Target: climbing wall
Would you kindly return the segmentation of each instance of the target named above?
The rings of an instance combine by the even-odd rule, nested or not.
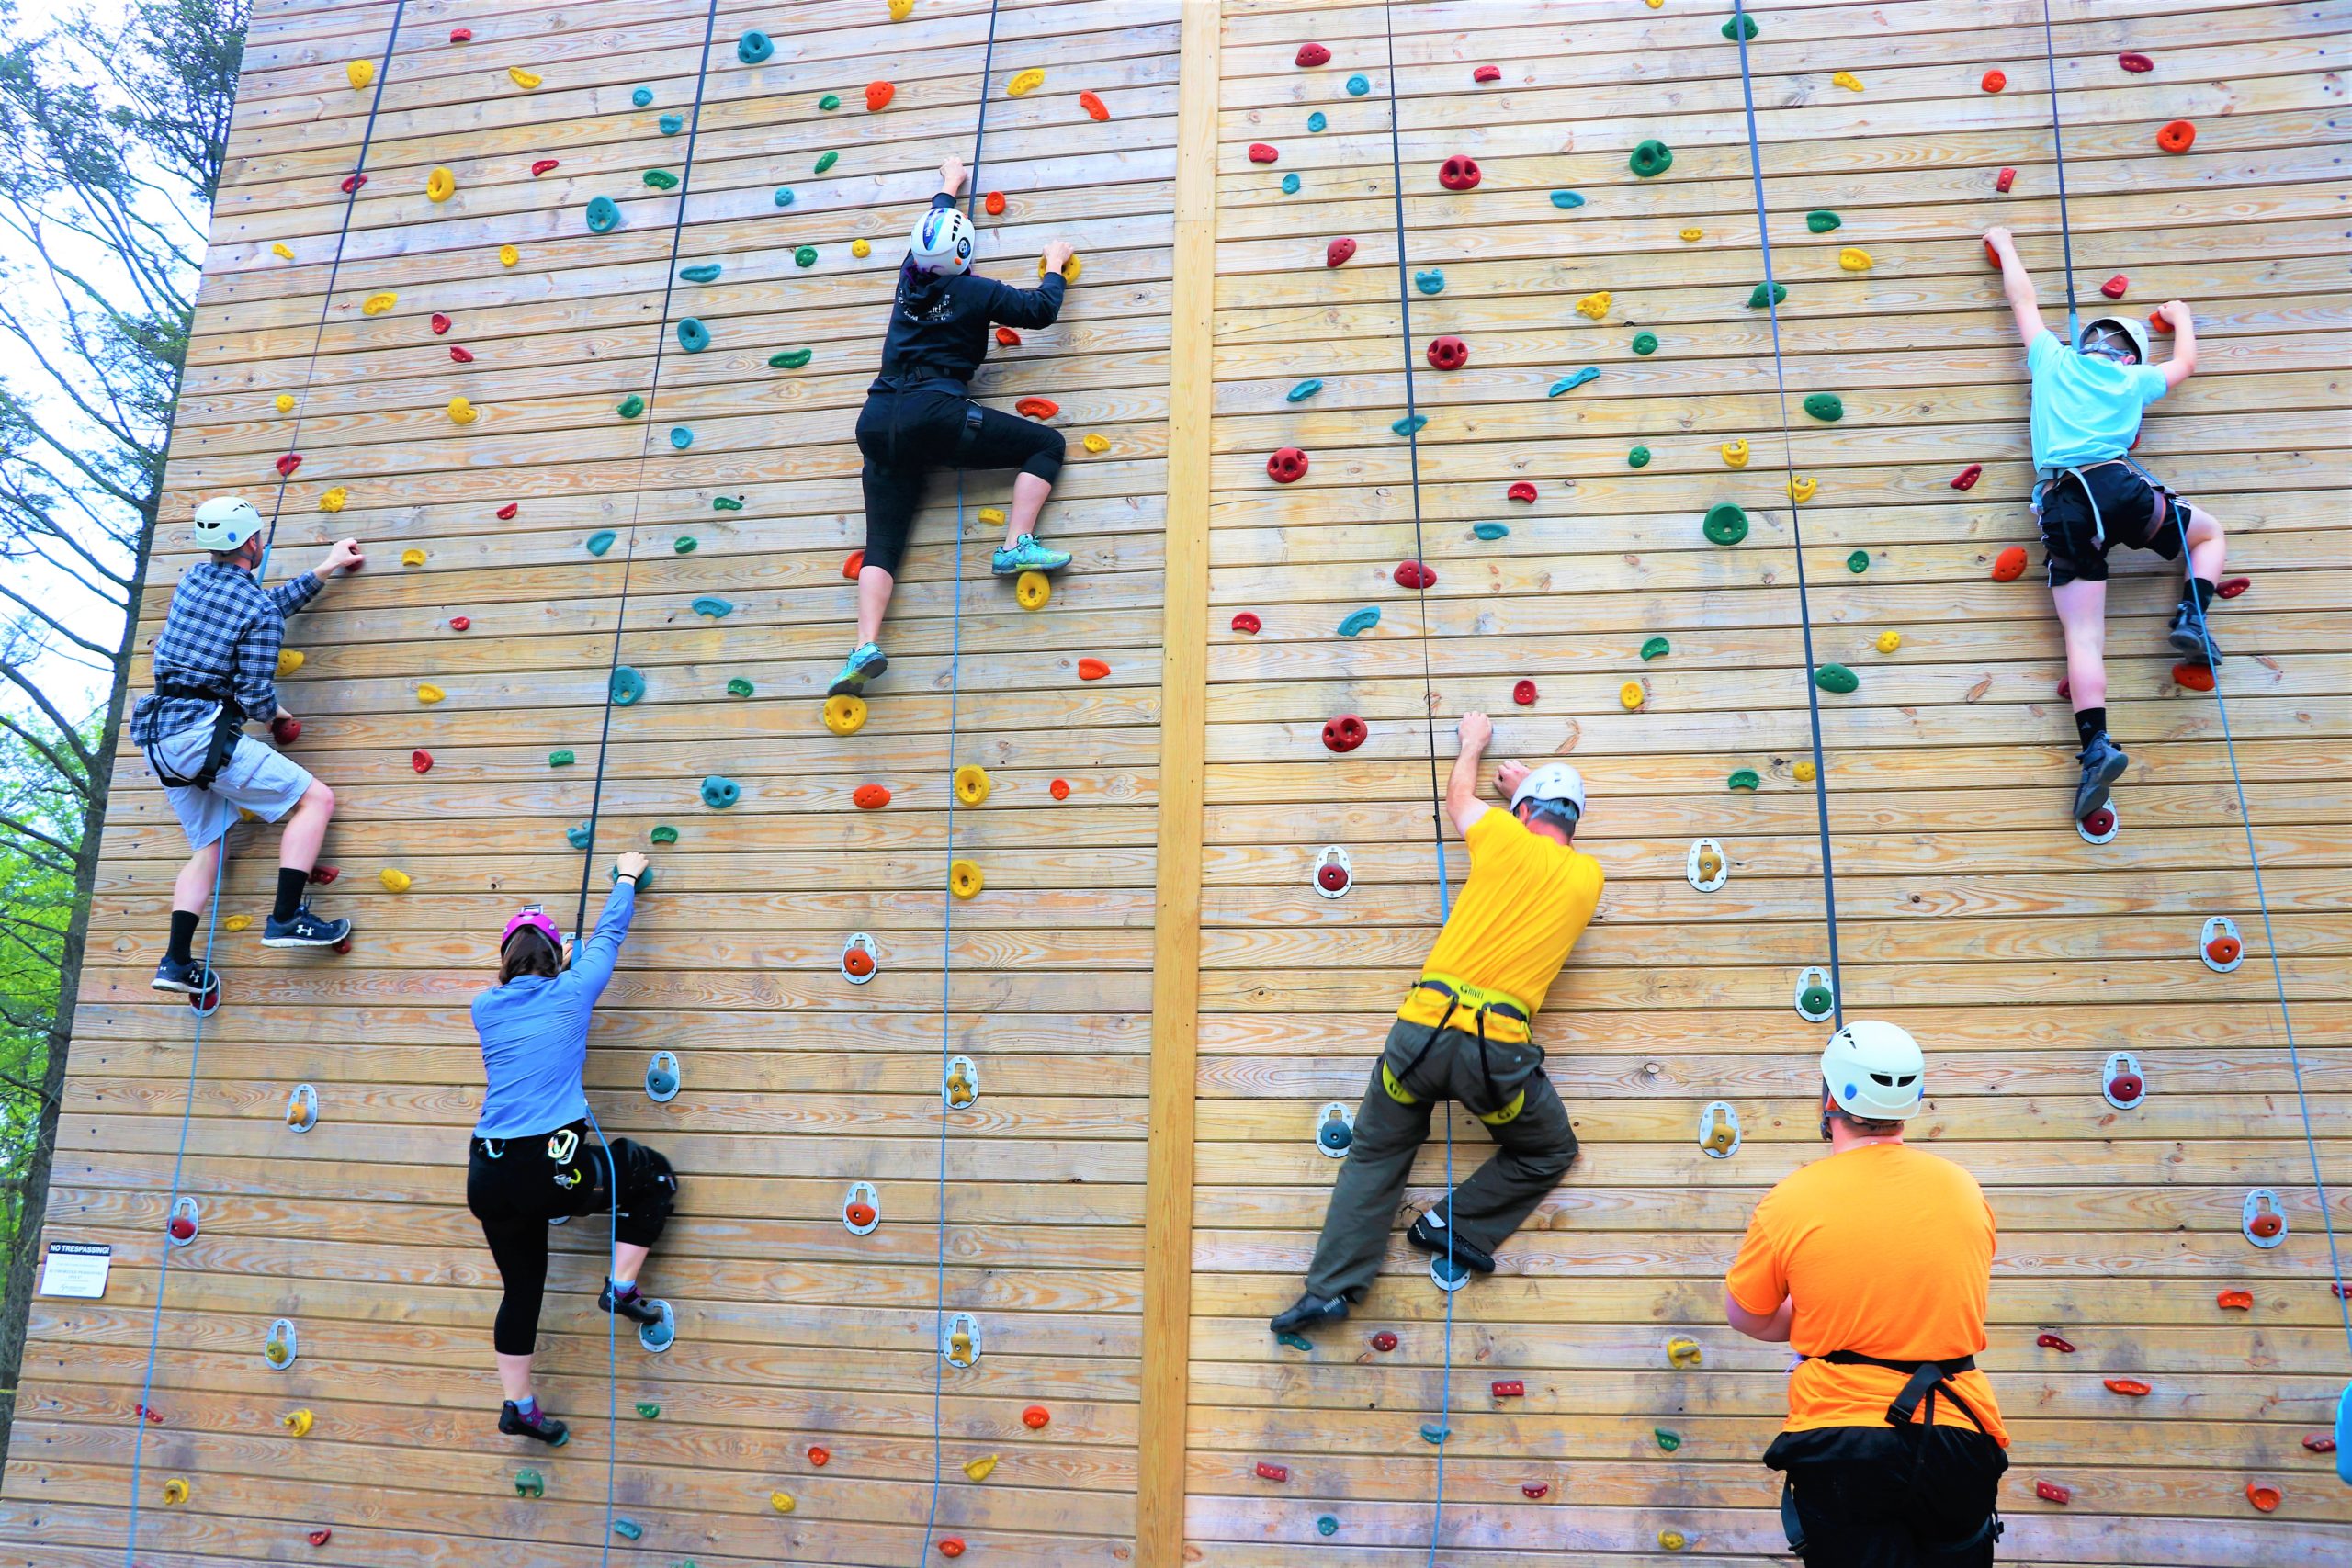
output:
[[[264,4],[253,28],[143,622],[153,638],[198,498],[237,489],[268,505],[289,451],[274,578],[302,568],[337,534],[368,541],[368,569],[293,623],[295,755],[339,792],[320,905],[359,927],[347,957],[262,951],[275,835],[240,831],[221,902],[226,1002],[196,1043],[191,1011],[148,990],[181,840],[135,761],[119,773],[51,1208],[50,1238],[113,1244],[106,1299],[38,1301],[0,1527],[1,1560],[48,1567],[125,1562],[139,1423],[139,1562],[548,1563],[911,1563],[967,1540],[975,1561],[1105,1564],[1132,1554],[1177,6],[927,0],[901,24],[880,1],[645,7],[598,1],[557,8],[411,5],[386,57],[392,5]],[[592,915],[615,852],[650,850],[657,871],[594,1032],[587,1082],[605,1132],[651,1142],[684,1173],[683,1206],[644,1282],[676,1305],[679,1342],[657,1360],[625,1332],[608,1381],[601,1218],[556,1232],[539,1392],[573,1434],[557,1452],[497,1435],[490,1334],[498,1280],[462,1194],[481,1074],[466,1004],[493,976],[499,924],[526,897],[571,926],[594,811]],[[886,638],[894,662],[857,734],[829,732],[821,695],[852,637],[844,559],[864,539],[852,422],[873,373],[902,241],[950,155],[972,160],[994,23],[979,191],[982,270],[1026,285],[1047,240],[1074,239],[1084,268],[1060,324],[994,351],[981,395],[1054,400],[1071,456],[1046,524],[1077,562],[1035,614],[987,574],[1010,476],[933,487]],[[182,1190],[200,1203],[200,1233],[158,1271],[188,1088]],[[976,1364],[943,1367],[939,1309],[978,1319]],[[947,1055],[977,1064],[977,1100],[942,1120]],[[853,1235],[843,1208],[854,1181],[876,1188],[878,1227]],[[988,770],[988,800],[948,811],[953,768]],[[316,1086],[318,1124],[298,1134],[282,1119],[296,1083]],[[950,858],[978,866],[986,890],[949,909]],[[276,1318],[297,1327],[299,1359],[275,1370],[264,1344]],[[647,1098],[649,1057],[678,1058],[676,1098]],[[851,985],[843,945],[864,932],[879,972]],[[641,697],[606,708],[613,663],[641,676]],[[773,41],[763,64],[738,55],[749,29]],[[616,203],[618,225],[592,232],[594,197]]]
[[[2052,5],[2077,290],[2123,274],[2126,309],[2187,297],[2203,323],[2201,374],[2153,412],[2140,457],[2226,522],[2245,594],[2216,607],[2227,707],[2175,680],[2162,635],[2178,580],[2154,559],[2120,558],[2109,620],[2121,832],[2095,847],[2068,824],[2075,742],[2030,518],[2021,353],[1978,233],[2014,226],[2055,325],[2066,313],[2050,104],[2039,4],[1753,6],[1754,156],[1728,5],[1272,5],[1227,7],[1221,81],[1188,1532],[1202,1563],[1758,1559],[1783,1552],[1775,1480],[1754,1462],[1780,1424],[1787,1356],[1724,1327],[1721,1278],[1761,1191],[1813,1157],[1820,1025],[1798,1016],[1804,969],[1832,964],[1847,1013],[1900,1021],[1928,1046],[1935,1095],[1920,1134],[1983,1181],[2001,1227],[1986,1364],[2016,1438],[2004,1558],[2066,1563],[2319,1563],[2352,1551],[2352,1501],[2320,1452],[2348,1365],[2227,741],[2243,771],[2312,1122],[2344,1233],[2345,773],[2344,505],[2341,6]],[[1452,1315],[1398,1229],[1382,1280],[1347,1325],[1283,1347],[1263,1326],[1297,1292],[1336,1165],[1317,1150],[1327,1101],[1351,1111],[1467,856],[1431,809],[1458,713],[1494,714],[1499,757],[1572,760],[1592,790],[1585,832],[1609,890],[1536,1029],[1584,1146],[1577,1167]],[[2288,1227],[2275,1250],[2240,1234],[2249,1191],[2269,1188]],[[2199,961],[2208,917],[2234,920],[2246,957],[2228,975]],[[2125,1110],[2100,1095],[2114,1051],[2136,1056],[2145,1089]],[[1446,1153],[1434,1142],[1416,1169],[1409,1210],[1443,1191]],[[1712,892],[1687,876],[1698,839],[1719,844],[1729,875]],[[1727,1158],[1701,1147],[1718,1100],[1741,1132]],[[1491,1145],[1456,1115],[1457,1178]],[[1316,886],[1334,850],[1352,874],[1338,898]],[[1342,754],[1325,737],[1351,715],[1368,737]],[[2197,127],[2191,152],[2158,148],[2172,119]],[[1995,581],[2013,546],[2033,570]]]

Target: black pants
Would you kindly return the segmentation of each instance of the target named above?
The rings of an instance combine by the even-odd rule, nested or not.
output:
[[[1062,468],[1066,446],[1064,435],[1049,426],[978,404],[961,395],[921,391],[903,394],[871,391],[856,423],[856,438],[865,460],[862,477],[867,527],[864,563],[898,576],[913,521],[931,472],[936,468],[987,469],[1015,468],[1053,483]]]
[[[612,1168],[618,1167],[618,1211],[613,1237],[618,1243],[650,1247],[659,1238],[674,1204],[678,1185],[668,1160],[655,1150],[625,1138],[612,1140],[611,1160],[583,1122],[547,1135],[500,1141],[472,1140],[467,1187],[468,1207],[481,1223],[505,1290],[494,1327],[494,1347],[501,1355],[529,1355],[535,1348],[548,1265],[548,1224],[552,1219],[610,1213],[614,1206]],[[554,1158],[570,1134],[570,1158]]]
[[[1839,1427],[1781,1435],[1763,1457],[1766,1465],[1787,1473],[1804,1540],[1800,1554],[1807,1568],[1984,1568],[1992,1563],[1999,1529],[1996,1513],[1999,1480],[2007,1467],[2007,1456],[1993,1439],[1971,1427],[1911,1426],[1905,1427]]]

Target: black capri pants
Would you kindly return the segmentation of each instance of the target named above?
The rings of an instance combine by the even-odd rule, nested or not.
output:
[[[494,1347],[500,1354],[522,1356],[534,1352],[548,1267],[550,1220],[607,1213],[614,1209],[612,1169],[619,1169],[616,1242],[650,1247],[658,1240],[674,1204],[678,1183],[668,1160],[657,1151],[626,1138],[612,1140],[610,1159],[583,1122],[547,1135],[508,1140],[472,1139],[467,1185],[468,1207],[481,1223],[504,1286],[494,1330]]]
[[[862,478],[867,527],[864,563],[897,576],[929,475],[934,468],[990,469],[1015,468],[1052,483],[1060,472],[1066,450],[1065,436],[1049,426],[981,405],[960,394],[933,391],[894,393],[871,391],[856,423],[856,438],[865,460]]]

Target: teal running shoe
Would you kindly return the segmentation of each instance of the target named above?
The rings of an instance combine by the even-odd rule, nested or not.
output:
[[[862,695],[868,682],[887,671],[889,662],[877,644],[867,642],[854,650],[828,689],[828,695]]]
[[[1033,535],[1025,534],[1019,536],[1012,547],[996,550],[991,557],[992,574],[998,577],[1012,577],[1028,570],[1049,572],[1059,570],[1068,566],[1072,558],[1070,553],[1049,549],[1040,544]]]

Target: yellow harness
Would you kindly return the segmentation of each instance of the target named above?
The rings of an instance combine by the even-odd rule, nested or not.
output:
[[[1442,1031],[1455,1027],[1454,1019],[1467,1013],[1472,1026],[1458,1032],[1476,1034],[1479,1043],[1482,1073],[1491,1088],[1491,1074],[1487,1063],[1487,1021],[1489,1015],[1514,1021],[1526,1030],[1530,1025],[1530,1014],[1523,1003],[1505,993],[1443,975],[1424,975],[1411,989],[1434,991],[1451,1003],[1401,1075],[1408,1077],[1425,1058]],[[1473,1114],[1488,1126],[1500,1126],[1515,1119],[1524,1108],[1526,1092],[1523,1088],[1502,1107],[1491,1112]],[[1381,1068],[1383,1089],[1397,1104],[1417,1104],[1419,1099],[1401,1084],[1400,1076],[1390,1068],[1384,1055]]]

